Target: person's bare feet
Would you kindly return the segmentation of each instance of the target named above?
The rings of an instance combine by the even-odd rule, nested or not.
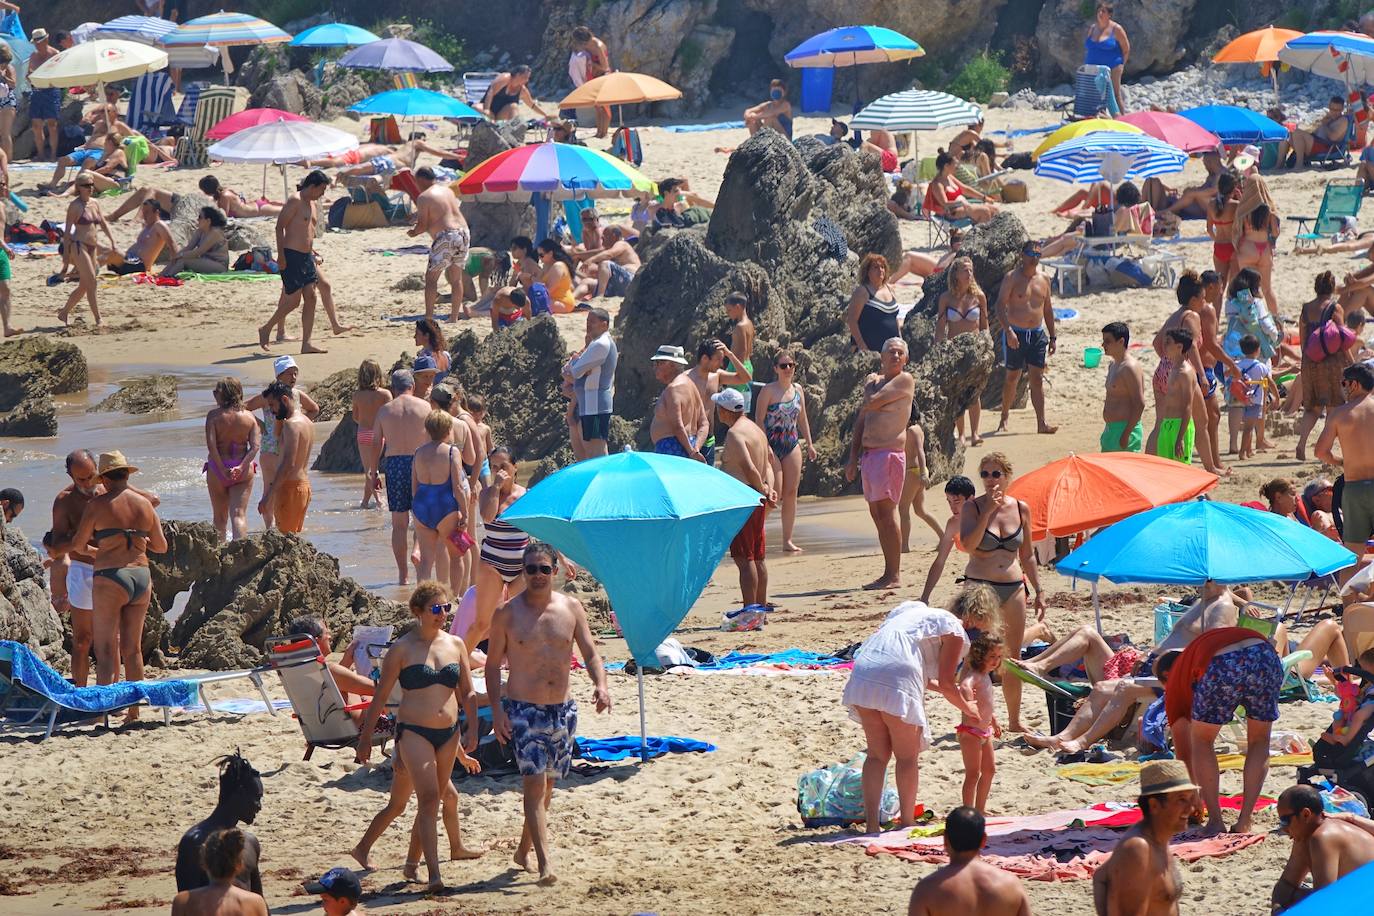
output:
[[[1230,828],[1229,832],[1233,834],[1248,834],[1254,832],[1252,822],[1249,817],[1242,817]]]
[[[1218,820],[1209,820],[1203,825],[1198,832],[1204,836],[1215,836],[1227,832],[1227,829],[1224,821]]]
[[[996,434],[1004,433],[1008,431],[1008,421],[1004,419],[999,424],[995,431],[995,435]]]
[[[450,859],[456,861],[470,860],[480,858],[484,855],[485,850],[470,850],[464,847],[460,846],[456,849],[450,849]]]
[[[534,868],[529,864],[528,859],[530,850],[518,847],[513,857],[513,861],[522,871],[534,871]]]
[[[4,336],[5,338],[16,336],[25,333],[25,329],[21,328],[11,328],[4,331]]]
[[[1058,427],[1047,424],[1040,424],[1037,429],[1037,434],[1053,434],[1057,433]]]
[[[402,871],[403,878],[410,882],[418,881],[418,868],[421,863],[417,861],[413,862],[405,861]]]
[[[425,890],[426,894],[436,894],[445,891],[445,885],[442,878],[435,878],[428,881]]]
[[[791,541],[786,541],[783,548],[785,553],[800,553],[804,552],[804,550]]]
[[[365,870],[373,870],[374,867],[370,859],[370,851],[365,854],[361,853],[360,847],[356,846],[349,851],[349,855]]]
[[[862,586],[863,590],[879,590],[899,587],[901,583],[899,578],[881,578]]]
[[[1024,733],[1024,740],[1028,746],[1038,749],[1057,749],[1059,744],[1058,739],[1053,736],[1046,736],[1031,732]]]
[[[981,436],[977,435],[973,435],[971,438],[971,445],[975,447],[980,446],[986,441]]]
[[[334,336],[340,336],[355,329],[353,326],[345,326],[341,325],[331,329]]]
[[[57,316],[58,320],[61,321],[64,326],[69,326],[69,313],[64,309],[58,309]]]
[[[300,338],[296,336],[290,335],[283,333],[278,333],[275,337],[275,342],[279,343],[292,342],[298,341]]]
[[[258,329],[258,335],[260,348],[265,351],[270,351],[269,338],[270,326],[266,327],[262,327]]]
[[[538,886],[546,887],[554,885],[558,880],[556,875],[549,869],[547,868],[540,872],[540,876],[537,882]]]
[[[327,349],[310,344],[303,344],[300,352],[304,355],[309,354],[324,354],[328,352]]]

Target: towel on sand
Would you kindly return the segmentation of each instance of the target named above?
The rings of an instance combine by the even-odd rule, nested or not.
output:
[[[182,680],[124,682],[103,686],[76,687],[40,659],[25,645],[3,639],[0,644],[12,657],[12,679],[32,691],[41,694],[67,708],[94,713],[114,710],[146,701],[152,706],[188,706],[197,702],[197,687],[193,682]]]
[[[1125,783],[1137,779],[1141,765],[1139,761],[1120,761],[1107,763],[1084,763],[1064,765],[1056,768],[1055,775],[1089,785],[1100,786]],[[1304,766],[1312,763],[1311,753],[1272,755],[1269,760],[1270,766]],[[1222,754],[1217,757],[1220,770],[1243,770],[1244,754]]]
[[[602,762],[612,762],[640,756],[640,737],[627,735],[601,739],[591,738],[577,738],[578,758]],[[716,746],[693,739],[670,736],[648,736],[645,741],[649,757],[663,756],[669,753],[708,752],[716,750]]]
[[[194,280],[208,282],[231,282],[242,281],[246,282],[261,281],[275,281],[280,279],[280,275],[254,271],[238,271],[223,273],[206,274],[186,271],[178,274],[177,278],[183,280]]]
[[[678,133],[697,132],[732,129],[740,129],[745,127],[745,122],[741,121],[728,121],[704,124],[690,124],[665,126],[665,130]]]

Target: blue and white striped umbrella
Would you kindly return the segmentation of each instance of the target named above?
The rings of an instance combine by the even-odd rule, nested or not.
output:
[[[1344,32],[1315,32],[1290,40],[1278,53],[1279,61],[1295,68],[1338,81],[1347,86],[1374,84],[1374,39],[1364,35]]]
[[[221,11],[185,22],[173,33],[160,40],[164,46],[181,45],[227,47],[290,42],[291,36],[274,25],[260,18],[242,13]]]
[[[1096,131],[1059,145],[1041,155],[1035,168],[1035,174],[1071,183],[1087,183],[1105,180],[1143,179],[1182,171],[1189,157],[1184,151],[1148,135],[1101,131]]]
[[[925,90],[909,90],[883,96],[865,107],[849,122],[852,129],[907,131],[937,130],[945,128],[970,125],[982,120],[982,111],[978,106],[947,93]]]
[[[178,27],[175,22],[162,18],[131,15],[125,15],[104,23],[92,34],[95,38],[111,38],[138,41],[149,44],[153,44],[176,31]]]

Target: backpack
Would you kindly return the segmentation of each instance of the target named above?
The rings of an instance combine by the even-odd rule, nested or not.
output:
[[[50,234],[39,227],[28,223],[16,223],[6,227],[5,234],[5,241],[9,243],[42,244],[57,240],[50,237]]]
[[[804,826],[808,828],[842,826],[864,822],[865,818],[861,782],[866,753],[860,752],[847,763],[838,763],[803,774],[798,780],[797,807]],[[882,793],[880,808],[880,820],[884,822],[896,820],[899,810],[899,802],[894,788],[885,786]]]
[[[1341,323],[1334,321],[1335,304],[1331,304],[1324,309],[1317,324],[1310,333],[1303,347],[1303,355],[1314,362],[1322,362],[1329,356],[1349,349],[1358,344],[1358,339],[1353,331]]]
[[[273,253],[270,248],[259,246],[241,254],[231,267],[232,271],[252,271],[265,273],[276,274],[280,272],[278,264],[273,257]]]

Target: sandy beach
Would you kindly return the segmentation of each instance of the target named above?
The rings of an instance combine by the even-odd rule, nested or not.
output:
[[[395,825],[373,851],[382,868],[362,877],[368,908],[387,913],[716,913],[903,913],[912,885],[932,867],[864,853],[861,845],[821,845],[835,830],[803,830],[795,806],[797,777],[814,768],[849,759],[863,747],[862,733],[840,704],[843,673],[773,677],[666,675],[645,680],[649,733],[709,740],[718,751],[611,765],[566,780],[555,795],[550,821],[560,884],[542,889],[510,864],[521,819],[517,778],[472,777],[459,784],[465,843],[489,850],[480,861],[444,864],[448,893],[428,898],[400,875],[410,815]],[[261,841],[265,897],[275,913],[312,912],[300,882],[349,861],[347,854],[387,795],[389,772],[354,765],[351,751],[319,751],[306,763],[299,729],[287,714],[182,714],[167,728],[152,715],[133,728],[75,728],[39,745],[21,737],[0,740],[0,807],[6,826],[0,846],[0,912],[165,912],[173,893],[175,842],[215,804],[215,758],[239,748],[262,773],[267,795],[253,831]],[[103,333],[91,333],[89,316],[64,332],[54,314],[71,288],[43,285],[57,259],[20,259],[12,283],[16,325],[71,338],[100,377],[116,380],[139,366],[238,376],[251,393],[271,380],[271,356],[258,350],[253,331],[276,303],[277,283],[188,284],[173,289],[102,280]],[[739,595],[733,564],[722,565],[682,626],[681,642],[713,651],[834,650],[867,637],[895,603],[918,596],[936,543],[918,520],[899,589],[875,594],[858,590],[882,565],[861,497],[803,501],[796,534],[804,555],[770,554],[770,593],[782,607],[762,632],[734,634],[715,629]],[[1104,368],[1083,368],[1083,348],[1100,345],[1100,326],[1116,319],[1129,323],[1147,373],[1157,364],[1148,340],[1176,303],[1171,289],[1091,291],[1059,304],[1079,313],[1061,324],[1046,387],[1053,436],[1036,435],[1030,408],[1013,413],[1010,431],[969,452],[968,468],[987,450],[1004,451],[1021,472],[1076,451],[1097,451]],[[394,284],[423,273],[422,257],[368,254],[368,249],[410,245],[402,228],[328,234],[316,242],[349,333],[332,339],[322,315],[317,340],[329,353],[298,358],[304,386],[371,356],[386,364],[413,348],[411,318],[423,313],[422,293],[393,291]],[[1290,851],[1287,838],[1275,835],[1232,856],[1184,865],[1184,912],[1267,914],[1269,891]],[[999,747],[990,813],[1026,815],[1134,799],[1134,784],[1095,788],[1055,776],[1052,755]],[[744,141],[743,129],[679,134],[653,126],[642,130],[647,175],[688,177],[697,192],[713,197],[729,157],[712,151]],[[933,748],[921,758],[920,802],[941,814],[958,803],[962,769],[949,704],[931,699]],[[1322,269],[1341,276],[1363,264],[1345,255],[1294,258],[1291,238],[1282,238],[1273,278],[1282,313],[1292,319]],[[1230,501],[1254,499],[1261,484],[1277,475],[1309,480],[1320,468],[1294,464],[1292,434],[1277,439],[1278,450],[1237,465],[1215,494]],[[587,678],[574,673],[573,694],[583,706],[581,733],[594,738],[638,732],[635,680],[620,673],[611,676],[612,714],[593,715]],[[1177,589],[1112,589],[1104,630],[1150,641],[1153,605]],[[49,487],[32,490],[22,524],[33,541],[46,529],[47,508],[65,480],[43,442],[7,440],[13,462],[48,461]],[[1074,189],[1021,171],[1031,201],[1008,206],[1036,238],[1063,230],[1049,211]],[[1323,184],[1337,174],[1314,168],[1270,180],[1282,216],[1315,215]],[[1042,571],[1056,635],[1093,620],[1087,593],[1051,571]],[[1091,912],[1089,881],[1026,882],[1035,912],[1063,916]],[[1285,703],[1277,728],[1313,738],[1330,720],[1328,704]],[[348,549],[389,563],[383,515],[352,524]],[[27,196],[44,172],[15,170],[12,183],[31,206],[27,221],[60,220],[65,200]],[[86,447],[143,455],[139,434],[111,418]],[[1202,222],[1185,222],[1177,250],[1196,271],[1212,266]],[[137,182],[192,195],[202,171],[147,168]],[[213,170],[224,185],[255,196],[263,180],[260,167],[223,165]],[[990,130],[1044,126],[1051,114],[991,109]],[[341,519],[356,500],[356,478],[344,478],[319,509]],[[1038,691],[1027,690],[1024,701],[1030,726],[1047,727],[1045,704]],[[936,593],[936,604],[952,596],[963,562],[954,556]],[[1271,769],[1264,793],[1273,797],[1294,781],[1293,767]],[[210,517],[201,482],[177,482],[186,505],[201,493],[199,520]],[[606,660],[625,661],[626,646],[611,633],[598,641]],[[584,318],[555,317],[569,344],[581,343]],[[926,250],[925,224],[901,224],[906,246]],[[181,394],[186,405],[211,406],[209,383]],[[796,136],[825,131],[827,119],[799,118]],[[953,132],[920,136],[922,154],[932,154]],[[1192,162],[1174,186],[1201,183],[1202,167]],[[1222,772],[1223,793],[1239,792],[1239,771]],[[217,689],[217,698],[252,694],[242,682]],[[132,216],[116,226],[116,242],[133,241]],[[444,326],[486,334],[490,325],[476,320]],[[937,491],[927,501],[941,521],[948,513]],[[1277,826],[1273,810],[1256,815],[1259,830]],[[915,284],[898,288],[901,302],[920,298]],[[782,543],[775,516],[767,528],[770,544]],[[280,194],[280,177],[268,175],[268,197]],[[602,209],[628,213],[628,200]],[[985,434],[997,419],[984,411]]]

